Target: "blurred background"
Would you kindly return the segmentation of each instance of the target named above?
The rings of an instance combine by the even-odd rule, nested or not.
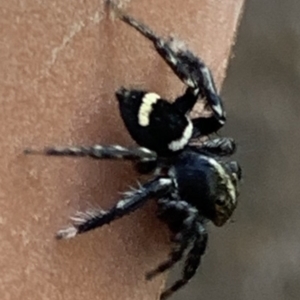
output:
[[[277,1],[246,0],[245,10],[227,77],[222,91],[228,114],[228,123],[222,135],[234,137],[239,145],[237,157],[244,169],[244,182],[238,208],[234,216],[234,221],[221,228],[209,227],[210,235],[209,246],[197,276],[186,288],[173,296],[172,300],[187,299],[191,300],[210,299],[250,300],[257,299],[288,300],[299,299],[300,291],[300,185],[299,181],[300,173],[299,153],[300,137],[300,103],[299,99],[300,87],[300,1],[293,0]],[[180,275],[178,267],[171,275],[171,280],[175,280]]]

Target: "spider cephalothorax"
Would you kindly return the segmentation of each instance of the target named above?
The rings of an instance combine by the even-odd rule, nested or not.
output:
[[[107,2],[121,20],[133,27],[152,42],[157,51],[187,87],[186,92],[172,103],[161,98],[158,94],[141,90],[120,88],[116,93],[121,115],[127,129],[132,137],[140,147],[126,148],[118,145],[110,146],[101,146],[57,147],[47,148],[42,151],[26,150],[26,153],[42,153],[48,155],[73,156],[89,156],[96,159],[116,159],[131,160],[141,173],[154,173],[153,178],[136,189],[125,193],[123,198],[115,206],[108,210],[90,210],[86,212],[80,212],[72,218],[73,225],[57,232],[57,238],[70,238],[109,223],[139,208],[150,199],[157,199],[159,218],[168,224],[173,236],[174,247],[168,259],[145,276],[149,279],[171,267],[182,258],[187,251],[182,277],[162,293],[161,299],[165,299],[188,282],[196,272],[207,243],[206,223],[211,221],[217,226],[221,226],[228,221],[236,207],[241,175],[241,170],[237,162],[224,160],[224,157],[232,155],[235,150],[234,140],[227,138],[209,139],[196,144],[197,139],[215,132],[225,124],[225,116],[222,101],[217,92],[211,73],[204,63],[180,43],[172,39],[165,40],[159,37],[143,24],[117,9],[112,1]],[[212,112],[210,117],[189,118],[189,113],[199,98],[205,98]]]

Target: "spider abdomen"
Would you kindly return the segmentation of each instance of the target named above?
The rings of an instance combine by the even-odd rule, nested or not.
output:
[[[192,135],[193,129],[192,123],[188,117],[180,111],[171,103],[161,98],[158,94],[137,90],[129,90],[122,88],[116,93],[119,104],[122,118],[128,131],[134,140],[140,145],[148,148],[156,152],[160,155],[165,156],[180,151],[186,146]]]

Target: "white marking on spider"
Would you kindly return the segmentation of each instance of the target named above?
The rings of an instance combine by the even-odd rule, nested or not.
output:
[[[186,78],[185,80],[184,78],[184,81],[189,87],[194,88],[196,87],[196,83],[190,78]]]
[[[101,151],[103,148],[103,146],[99,145],[95,145],[93,148],[98,151]]]
[[[126,151],[127,149],[119,145],[112,145],[112,146],[115,150],[122,151]]]
[[[116,204],[116,208],[118,209],[122,209],[128,202],[130,202],[131,199],[123,199],[125,200],[121,200]],[[126,196],[130,198],[131,197],[136,193],[132,192],[127,192],[127,194],[125,191],[124,195],[126,193]]]
[[[177,65],[178,61],[176,57],[172,55],[168,55],[168,58],[173,65],[176,66]]]
[[[193,130],[193,126],[192,122],[188,119],[188,124],[183,132],[182,136],[178,139],[169,143],[168,148],[173,151],[177,151],[184,148],[186,146],[192,135]]]
[[[160,185],[164,186],[165,185],[170,185],[172,183],[172,179],[168,178],[163,178],[159,179],[159,181]]]
[[[207,67],[204,67],[203,66],[202,71],[205,75],[205,76],[207,79],[208,86],[211,91],[215,94],[216,94],[216,89],[213,82],[212,75],[210,71]]]
[[[76,153],[77,151],[77,153],[81,152],[81,149],[78,147],[70,147],[69,150],[74,153]]]
[[[194,96],[195,95],[198,95],[200,90],[199,88],[195,88],[193,91]]]
[[[59,230],[56,234],[56,238],[59,239],[69,239],[75,237],[77,235],[78,231],[74,226],[70,226],[70,227],[63,229]]]
[[[154,93],[149,93],[145,94],[142,100],[142,103],[139,109],[138,116],[138,121],[139,125],[144,127],[149,125],[150,123],[150,115],[153,109],[153,104],[154,104],[161,98],[158,94]]]
[[[237,196],[236,193],[237,192],[232,180],[222,165],[214,159],[213,158],[205,157],[205,158],[214,168],[218,173],[220,177],[223,181],[225,185],[227,188],[228,192],[233,204],[235,204]]]
[[[177,53],[187,51],[187,48],[186,44],[182,41],[178,39],[177,38],[172,36],[168,41],[169,46],[173,51]]]
[[[147,148],[143,147],[139,147],[139,150],[143,152],[149,154],[147,153],[152,154],[153,152]]]
[[[74,216],[70,217],[70,219],[76,227],[77,227],[85,223],[90,220],[103,216],[107,212],[100,208],[99,209],[95,208],[96,209],[88,209],[87,211],[81,212],[76,212],[76,214]]]
[[[220,116],[223,117],[224,115],[224,111],[221,106],[220,104],[215,104],[217,105],[212,105],[212,109]],[[225,120],[221,119],[220,118],[220,123],[224,124],[225,122]]]

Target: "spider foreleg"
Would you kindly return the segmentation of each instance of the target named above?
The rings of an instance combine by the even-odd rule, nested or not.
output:
[[[113,10],[121,20],[135,29],[148,39],[153,42],[154,46],[157,51],[172,69],[177,76],[188,86],[194,89],[198,87],[196,82],[191,80],[189,75],[189,71],[177,55],[176,51],[173,50],[171,46],[172,46],[173,39],[170,39],[170,41],[166,41],[157,35],[147,26],[141,22],[135,19],[118,8],[114,1],[107,0],[107,3]]]
[[[72,218],[73,222],[72,226],[58,231],[56,237],[59,239],[66,239],[102,226],[122,217],[134,211],[144,205],[150,198],[162,197],[173,191],[173,180],[167,177],[158,177],[141,186],[137,189],[124,193],[124,198],[108,211],[98,210],[92,211],[90,210],[85,213],[80,212]]]
[[[114,1],[110,0],[106,0],[106,4],[115,12],[118,18],[130,26],[134,28],[139,32],[145,37],[155,43],[159,38],[150,28],[143,24],[124,12],[123,10],[119,9],[117,5]]]
[[[215,132],[224,125],[226,118],[222,100],[219,96],[216,87],[212,74],[209,68],[205,65],[203,61],[186,48],[183,42],[178,41],[172,37],[166,40],[156,35],[151,29],[141,22],[128,15],[124,12],[117,8],[116,4],[112,0],[107,0],[108,5],[114,10],[119,18],[124,22],[134,28],[145,37],[153,42],[154,46],[158,53],[166,62],[181,81],[189,87],[192,92],[192,96],[187,103],[193,103],[199,96],[206,99],[208,105],[214,114],[211,118],[200,118],[195,121],[194,124],[196,128],[194,136],[198,134],[209,134]],[[191,104],[188,105],[190,111]]]
[[[194,144],[190,144],[189,147],[194,151],[210,155],[208,154],[219,156],[230,156],[234,154],[236,150],[236,145],[235,141],[231,138],[221,137],[222,138],[217,138],[205,141],[204,143],[198,146],[199,145]]]
[[[198,211],[188,203],[184,201],[172,200],[166,199],[162,199],[158,201],[159,209],[159,217],[163,220],[169,225],[171,230],[176,233],[172,240],[175,244],[167,260],[161,263],[158,267],[151,271],[146,274],[146,278],[149,280],[170,268],[179,261],[182,257],[185,251],[189,245],[193,236],[194,228],[196,224],[198,216]]]
[[[198,95],[199,94],[195,93],[195,90],[189,87],[188,87],[183,95],[179,97],[175,100],[173,104],[180,112],[184,114],[188,114],[193,108],[198,99]]]
[[[196,138],[200,136],[207,135],[217,132],[225,123],[225,117],[220,123],[220,119],[214,115],[210,117],[202,117],[196,118],[192,120],[193,126],[193,138]]]
[[[165,290],[160,296],[160,300],[164,300],[188,283],[190,279],[194,276],[199,266],[201,261],[201,257],[204,255],[207,244],[208,235],[204,226],[199,222],[197,227],[196,236],[194,243],[191,249],[188,253],[184,268],[182,278],[174,283],[171,287]]]

